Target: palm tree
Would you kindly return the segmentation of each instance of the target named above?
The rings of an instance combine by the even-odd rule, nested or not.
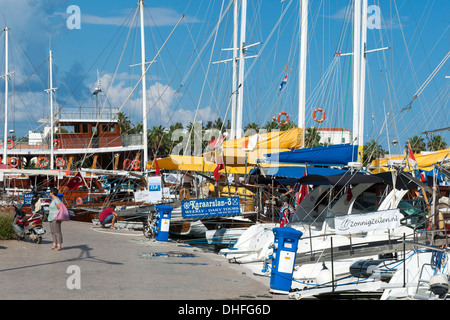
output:
[[[249,123],[245,126],[244,131],[246,132],[248,130],[254,130],[257,134],[259,131],[259,125],[253,122],[252,122],[250,123]]]
[[[387,152],[383,150],[381,145],[377,143],[373,138],[372,140],[366,143],[363,147],[363,166],[365,167],[375,159],[383,157],[386,152],[387,154]]]
[[[131,121],[129,120],[127,115],[122,112],[119,112],[117,115],[118,118],[120,131],[121,135],[126,135],[130,133],[131,125]]]
[[[423,138],[420,138],[420,137],[416,135],[409,139],[411,148],[414,154],[415,153],[419,153],[426,150],[426,145]],[[406,149],[408,148],[406,144]]]
[[[311,127],[306,129],[305,140],[305,148],[320,146],[320,134],[316,127]]]
[[[427,146],[430,152],[431,151],[435,151],[442,150],[447,148],[447,144],[442,137],[443,136],[438,135],[434,136],[427,142]]]
[[[267,132],[269,132],[273,130],[277,130],[281,128],[276,120],[272,120],[270,121],[269,121],[261,128],[267,130]]]
[[[161,126],[155,126],[150,130],[148,132],[148,144],[150,153],[154,155],[154,157],[168,154],[170,150],[170,142],[169,137],[164,128],[160,125]]]
[[[286,131],[297,127],[297,126],[294,122],[290,121],[285,125],[281,126],[280,127],[280,131]]]

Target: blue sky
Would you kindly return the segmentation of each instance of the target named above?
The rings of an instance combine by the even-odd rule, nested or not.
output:
[[[91,93],[95,89],[98,70],[104,92],[108,91],[108,100],[101,102],[104,108],[121,108],[135,124],[142,119],[140,88],[124,103],[139,77],[140,68],[132,65],[140,62],[140,38],[138,21],[130,28],[132,18],[137,6],[137,0],[1,0],[2,25],[11,27],[10,71],[14,71],[14,89],[9,126],[15,129],[18,136],[23,136],[30,130],[41,130],[39,119],[49,115],[48,98],[44,91],[48,86],[48,65],[46,61],[51,39],[55,68],[54,80],[58,86],[56,104],[64,109],[95,106]],[[387,150],[390,145],[392,153],[401,153],[389,143],[396,138],[402,147],[408,138],[423,132],[450,126],[448,96],[449,89],[450,61],[446,63],[411,106],[409,111],[399,112],[411,101],[414,94],[450,50],[449,12],[450,1],[369,0],[369,5],[379,6],[381,14],[381,29],[368,30],[368,50],[388,46],[389,50],[368,55],[364,141],[375,139]],[[178,121],[186,125],[194,119],[204,121],[230,117],[231,64],[212,64],[212,62],[231,57],[231,53],[220,49],[232,47],[232,6],[224,16],[216,32],[216,26],[221,10],[227,7],[229,1],[182,0],[146,1],[146,60],[151,61],[183,13],[184,18],[149,71],[147,83],[149,127],[156,125],[168,126]],[[292,121],[297,122],[298,78],[298,43],[299,1],[248,0],[247,44],[263,42],[249,51],[248,55],[259,55],[259,59],[247,59],[244,98],[244,123],[254,122],[262,126],[281,111],[288,112]],[[351,0],[310,0],[306,126],[351,128],[352,106],[350,57],[333,58],[335,51],[352,52]],[[67,29],[67,7],[77,5],[81,11],[81,29]],[[314,123],[311,114],[316,107],[324,109],[327,116],[323,124]],[[0,44],[2,52],[0,67],[4,74],[4,37],[2,33]],[[279,84],[287,72],[288,84],[280,93]],[[0,93],[0,121],[3,122],[3,88]],[[440,133],[450,143],[449,130]]]

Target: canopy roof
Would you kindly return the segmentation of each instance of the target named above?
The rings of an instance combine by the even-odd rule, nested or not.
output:
[[[348,184],[374,183],[384,183],[383,179],[374,175],[368,174],[356,173],[352,173],[348,172],[343,174],[330,176],[312,175],[308,175],[299,179],[298,183],[302,184],[319,185],[331,185],[344,186]]]

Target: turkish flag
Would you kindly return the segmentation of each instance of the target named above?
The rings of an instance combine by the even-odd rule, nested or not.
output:
[[[218,164],[214,171],[214,177],[217,182],[218,182],[220,176],[220,172],[219,171],[224,168],[224,165],[222,164]]]
[[[161,174],[157,159],[155,157],[155,161],[156,169],[155,174],[156,176],[160,176]]]
[[[68,182],[67,187],[72,191],[76,189],[80,186],[85,184],[85,182],[80,172],[79,172]]]

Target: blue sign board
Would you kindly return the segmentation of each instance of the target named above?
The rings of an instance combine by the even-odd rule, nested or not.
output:
[[[205,218],[221,216],[236,215],[240,215],[240,206],[239,197],[224,197],[222,198],[210,198],[206,199],[186,200],[181,201],[182,215],[183,218]]]

